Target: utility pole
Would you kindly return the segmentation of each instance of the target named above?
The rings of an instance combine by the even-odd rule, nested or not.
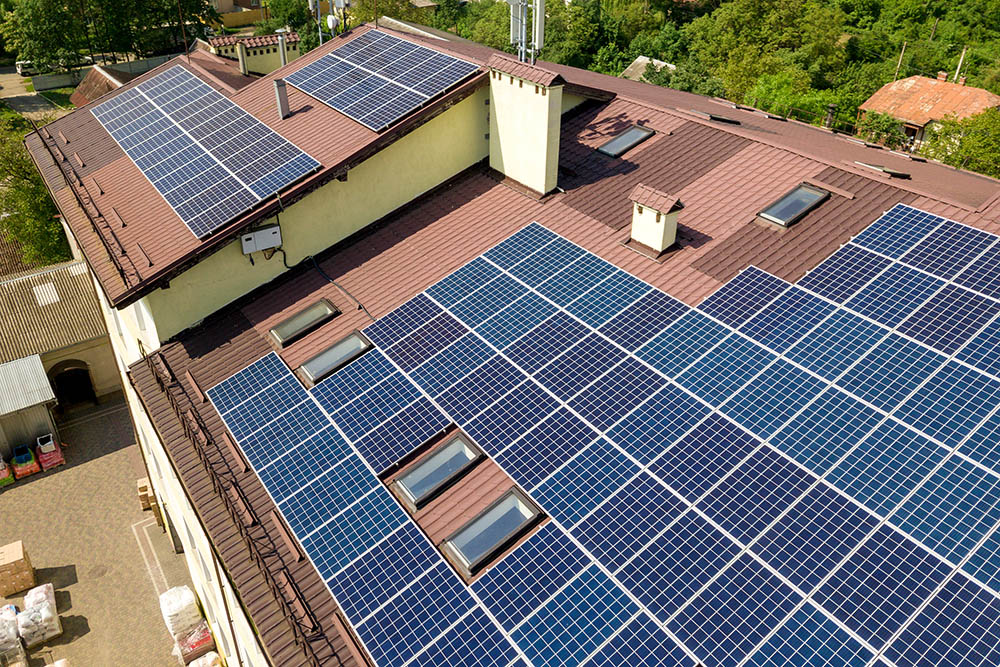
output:
[[[903,57],[907,44],[906,40],[904,41],[898,61],[894,76],[894,81],[897,80]]]
[[[953,81],[957,82],[962,66],[967,49],[967,46],[964,46],[958,65],[956,69]]]

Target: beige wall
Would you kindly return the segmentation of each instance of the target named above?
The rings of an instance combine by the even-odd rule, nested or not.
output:
[[[490,80],[490,166],[523,185],[539,193],[547,193],[557,186],[561,113],[563,109],[563,86],[548,88],[493,70]]]
[[[270,47],[247,48],[247,67],[250,72],[260,74],[267,74],[281,67],[279,47],[275,45]],[[216,48],[212,48],[212,52],[221,56],[234,59],[238,58],[236,45]],[[286,54],[287,62],[291,62],[301,55],[298,43],[286,43]]]
[[[41,355],[41,359],[46,372],[62,361],[73,359],[79,360],[87,364],[95,392],[100,397],[121,390],[121,384],[110,341],[108,337],[103,337]]]
[[[283,246],[290,266],[319,252],[379,219],[484,158],[488,154],[486,89],[484,88],[400,139],[350,171],[346,182],[333,181],[288,207],[280,216]],[[170,288],[157,290],[142,300],[148,305],[159,341],[164,341],[284,271],[280,252],[267,260],[262,253],[254,253],[252,266],[237,240],[170,281]]]

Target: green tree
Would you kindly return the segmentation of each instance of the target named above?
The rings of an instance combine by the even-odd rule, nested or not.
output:
[[[30,264],[47,264],[70,259],[69,247],[57,217],[58,212],[23,144],[23,138],[31,127],[18,115],[0,105],[0,209],[5,215],[0,218],[0,232],[17,241],[23,248],[24,260]]]
[[[898,149],[905,145],[906,139],[901,123],[888,114],[876,112],[866,112],[858,123],[857,130],[858,135],[868,141],[881,144],[891,149]]]
[[[0,30],[7,48],[14,52],[20,60],[31,60],[39,70],[66,68],[76,63],[84,44],[76,17],[60,0],[14,0],[11,10],[5,14]]]
[[[990,109],[962,120],[958,120],[953,117],[945,119],[936,127],[931,130],[930,135],[921,146],[920,153],[953,166],[970,170],[994,177],[1000,177],[1000,109]]]

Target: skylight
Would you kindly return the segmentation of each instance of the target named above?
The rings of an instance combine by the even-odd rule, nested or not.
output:
[[[481,459],[483,455],[481,451],[467,440],[464,434],[458,433],[428,454],[396,481],[397,488],[401,491],[405,501],[413,509],[417,509],[449,484],[454,481]]]
[[[300,369],[306,380],[313,384],[330,374],[351,361],[371,347],[371,343],[357,331],[341,339],[325,350],[303,363]]]
[[[283,347],[291,343],[317,328],[340,313],[339,309],[326,299],[321,299],[270,329],[270,334],[277,344]]]
[[[761,211],[758,215],[767,220],[786,227],[791,225],[831,195],[828,191],[805,184],[801,184]]]
[[[542,514],[518,489],[513,489],[444,542],[445,547],[455,556],[466,573],[470,574],[492,556],[536,521]]]
[[[649,138],[655,132],[651,129],[639,126],[634,126],[617,135],[604,144],[597,148],[597,151],[612,157],[618,157],[635,146]]]

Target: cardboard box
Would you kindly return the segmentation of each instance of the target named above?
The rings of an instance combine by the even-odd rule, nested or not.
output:
[[[9,574],[21,573],[33,570],[27,553],[24,549],[22,541],[17,541],[4,546],[0,548],[0,577]]]
[[[25,572],[0,576],[0,595],[5,596],[9,596],[29,589],[35,587],[35,575],[33,569]]]
[[[144,478],[137,480],[137,492],[140,502],[142,510],[148,510],[151,508],[150,499],[151,492],[148,478]]]

